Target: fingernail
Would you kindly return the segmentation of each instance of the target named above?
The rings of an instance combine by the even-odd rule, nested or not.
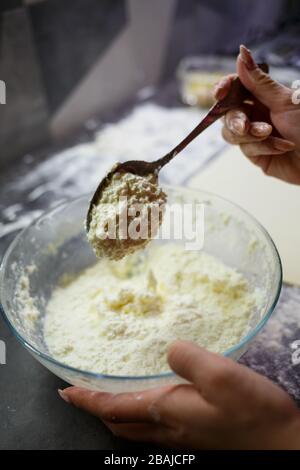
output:
[[[275,149],[284,151],[288,151],[294,149],[295,145],[294,143],[289,141],[283,140],[281,140],[274,138],[274,145]]]
[[[248,70],[250,71],[254,70],[257,66],[257,65],[255,62],[249,49],[247,49],[244,45],[240,45],[240,55],[239,55],[242,61],[245,65]]]
[[[255,136],[262,136],[270,134],[272,130],[272,126],[266,123],[254,123],[251,130],[251,134]]]
[[[70,404],[71,402],[71,401],[64,391],[60,389],[58,389],[58,393],[63,400],[67,403]]]
[[[243,135],[245,131],[245,122],[242,120],[238,118],[234,118],[229,121],[229,128],[231,131],[232,132],[236,134]]]

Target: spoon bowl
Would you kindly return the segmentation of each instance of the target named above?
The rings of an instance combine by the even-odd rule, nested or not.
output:
[[[114,165],[114,166],[101,181],[92,197],[90,202],[86,220],[86,225],[87,233],[89,230],[92,217],[92,210],[93,206],[97,204],[101,197],[102,192],[104,188],[108,185],[112,177],[116,173],[130,173],[135,174],[139,176],[146,176],[150,174],[158,175],[157,166],[157,162],[150,162],[139,160],[133,160],[122,163],[118,163]]]

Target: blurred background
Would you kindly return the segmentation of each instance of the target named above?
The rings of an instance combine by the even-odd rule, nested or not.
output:
[[[225,0],[48,0],[0,0],[0,79],[6,83],[7,92],[6,105],[0,105],[0,168],[44,145],[59,142],[73,134],[90,118],[103,117],[132,100],[138,91],[147,86],[162,86],[174,78],[180,60],[186,57],[215,55],[231,58],[237,55],[239,43],[244,43],[254,50],[257,58],[266,60],[278,68],[300,68],[299,40],[300,28],[300,3],[296,0]],[[207,64],[200,61],[200,68],[205,69]],[[230,68],[227,62],[224,69]],[[176,99],[174,92],[173,105]]]

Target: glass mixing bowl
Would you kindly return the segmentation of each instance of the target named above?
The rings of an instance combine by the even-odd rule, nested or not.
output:
[[[95,262],[95,257],[87,241],[83,223],[87,211],[89,196],[84,196],[58,206],[43,215],[17,236],[6,252],[0,269],[0,293],[4,316],[16,337],[31,354],[48,369],[68,383],[94,390],[109,391],[115,393],[123,391],[135,391],[184,381],[171,372],[150,376],[113,376],[76,369],[58,361],[51,357],[44,341],[43,332],[43,322],[46,305],[53,289],[63,275],[73,275]],[[253,312],[244,339],[223,354],[236,360],[247,350],[255,337],[271,315],[277,302],[281,290],[282,278],[281,262],[275,245],[265,229],[250,215],[234,204],[217,196],[204,192],[182,188],[165,187],[168,197],[168,202],[172,204],[202,204],[204,208],[204,251],[217,257],[230,266],[234,267],[246,277],[253,288],[260,287],[264,293],[260,306]],[[39,312],[39,318],[32,329],[24,319],[17,294],[17,286],[23,273],[28,272],[31,295]],[[158,238],[150,243],[167,243]]]

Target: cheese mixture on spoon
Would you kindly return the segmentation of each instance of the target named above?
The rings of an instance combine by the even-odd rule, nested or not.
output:
[[[113,260],[117,260],[143,247],[155,236],[162,221],[162,216],[163,206],[166,201],[167,197],[158,184],[156,175],[140,176],[130,173],[122,173],[118,172],[114,173],[109,183],[103,190],[98,204],[93,206],[92,211],[92,216],[88,233],[88,239],[98,258],[106,257]]]

